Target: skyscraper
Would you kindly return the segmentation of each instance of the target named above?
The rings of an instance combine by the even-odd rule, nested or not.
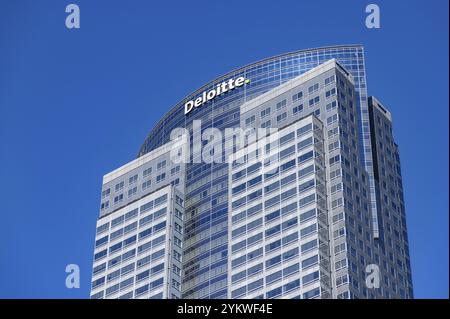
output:
[[[100,215],[98,220],[91,297],[96,298],[387,298],[413,298],[412,286],[400,168],[397,145],[393,142],[390,113],[374,98],[367,98],[363,48],[359,46],[338,46],[294,52],[267,59],[233,71],[206,84],[175,105],[146,138],[137,159],[104,177]],[[240,144],[219,134],[231,128],[247,132],[255,128],[271,129],[277,133],[244,139]],[[183,149],[186,162],[173,162],[173,155]],[[185,131],[184,139],[172,139],[177,128]],[[366,284],[367,275],[378,275],[372,283]],[[253,149],[257,144],[265,146]]]

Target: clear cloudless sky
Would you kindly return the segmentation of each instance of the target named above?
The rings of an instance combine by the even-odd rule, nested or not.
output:
[[[89,294],[95,225],[99,210],[101,182],[104,174],[134,159],[142,142],[155,123],[179,100],[208,81],[233,69],[264,58],[295,50],[339,44],[361,44],[365,45],[368,88],[393,114],[395,138],[400,147],[415,296],[421,298],[448,298],[449,187],[448,0],[408,1],[355,0],[335,1],[314,0],[272,1],[177,1],[1,0],[0,8],[0,298],[88,298]],[[65,27],[65,7],[70,3],[78,4],[81,11],[81,29],[71,31]],[[365,5],[376,2],[381,8],[381,29],[365,28]],[[79,264],[81,271],[81,289],[66,289],[65,284],[65,266],[72,263]]]

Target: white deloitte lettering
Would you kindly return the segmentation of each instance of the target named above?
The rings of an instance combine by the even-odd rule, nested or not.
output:
[[[217,85],[216,88],[209,91],[208,92],[204,91],[199,97],[194,100],[191,100],[185,103],[185,112],[186,116],[194,107],[199,107],[218,96],[219,96],[227,92],[250,82],[250,80],[243,77],[240,77],[236,79],[231,79],[222,83]]]

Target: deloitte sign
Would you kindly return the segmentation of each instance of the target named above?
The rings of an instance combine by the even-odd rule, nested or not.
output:
[[[222,83],[217,85],[216,88],[209,91],[208,92],[204,91],[199,97],[194,100],[191,100],[185,103],[185,112],[186,116],[195,106],[197,108],[218,96],[219,96],[227,92],[250,82],[250,80],[243,77],[240,77],[236,79],[231,79]]]

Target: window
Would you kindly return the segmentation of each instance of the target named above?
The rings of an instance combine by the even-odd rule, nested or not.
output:
[[[270,115],[271,111],[271,108],[269,107],[265,109],[266,110],[261,111],[261,118],[263,118],[269,115]]]
[[[153,227],[153,233],[155,233],[159,231],[164,230],[166,226],[166,221],[164,221],[154,226]]]
[[[335,114],[327,118],[327,125],[330,125],[336,122],[337,122],[338,116],[339,115]]]
[[[328,85],[335,82],[335,76],[333,75],[325,79],[325,85]]]
[[[175,208],[175,216],[182,220],[183,218],[183,213],[179,211],[179,210]]]
[[[317,289],[314,289],[304,293],[303,295],[303,299],[309,299],[317,297],[320,295],[320,288],[315,288]]]
[[[302,245],[301,246],[301,250],[302,254],[308,252],[317,247],[317,239],[315,239],[313,240],[308,242]]]
[[[171,175],[173,175],[179,172],[180,172],[180,166],[177,166],[171,169]]]
[[[106,249],[99,252],[94,255],[94,259],[95,261],[100,259],[106,256],[107,254],[107,250]]]
[[[312,195],[309,195],[301,199],[300,198],[299,205],[301,207],[308,205],[313,202],[315,201],[315,194],[310,194]]]
[[[181,255],[178,251],[174,250],[173,251],[173,255],[174,259],[181,262]]]
[[[293,109],[293,113],[294,115],[302,111],[303,111],[303,104],[301,104],[299,105],[294,107]]]
[[[332,195],[342,190],[342,183],[338,183],[338,184],[331,186],[331,193]]]
[[[282,294],[282,287],[277,287],[279,288],[276,288],[268,292],[267,291],[266,298],[269,299],[273,298],[277,297],[277,296]]]
[[[165,180],[166,175],[167,174],[163,173],[159,175],[158,175],[156,179],[156,183],[159,183]]]
[[[315,181],[316,180],[312,179],[299,185],[299,193],[301,193],[306,191],[314,187],[315,185]]]
[[[137,187],[135,187],[133,188],[128,190],[128,197],[131,197],[137,194]]]
[[[155,207],[159,205],[163,204],[167,202],[167,194],[163,194],[165,195],[160,196],[157,198],[155,198]]]
[[[174,244],[179,247],[181,248],[182,246],[182,242],[178,237],[174,236]]]
[[[177,194],[175,198],[176,199],[176,203],[181,206],[183,206],[184,201],[181,197],[180,198]],[[164,195],[165,197],[164,201],[166,200],[167,196],[168,195]]]
[[[136,275],[136,282],[141,281],[141,280],[149,278],[150,271],[148,270],[145,271],[140,273]]]
[[[246,288],[248,287],[244,286],[242,287],[237,289],[233,291],[232,292],[232,299],[237,298],[245,294],[246,292]]]
[[[122,215],[120,216],[119,216],[111,221],[111,227],[113,227],[122,223],[123,223],[124,219],[124,216]]]
[[[172,280],[172,287],[175,289],[179,291],[180,289],[180,284],[177,280],[173,279]]]
[[[277,116],[277,121],[278,123],[285,120],[287,117],[287,113],[285,112]]]
[[[337,169],[331,172],[330,173],[330,179],[332,180],[336,178],[341,176],[341,170],[339,169]]]
[[[328,99],[333,96],[336,95],[336,90],[337,89],[333,88],[332,89],[325,92],[325,96],[327,100]]]
[[[299,263],[296,263],[283,269],[283,276],[288,276],[299,271]]]
[[[336,287],[338,287],[347,283],[348,283],[348,276],[347,274],[342,276],[341,276],[337,278],[336,279]]]
[[[143,286],[136,289],[135,292],[135,296],[137,296],[145,293],[148,292],[149,288],[149,285],[147,284]]]
[[[343,259],[341,260],[336,262],[335,265],[335,271],[337,271],[343,268],[347,267],[347,259]]]
[[[250,117],[245,120],[245,124],[248,125],[250,125],[254,123],[255,121],[255,115],[254,115]]]
[[[346,251],[346,244],[345,242],[335,246],[334,250],[335,254],[336,255],[342,252]]]
[[[295,135],[295,132],[290,132],[292,133],[289,133],[281,137],[279,141],[280,141],[280,145],[282,145],[294,139]]]
[[[122,190],[124,187],[124,183],[123,181],[115,185],[115,190],[116,192]]]
[[[183,231],[182,225],[181,227],[176,221],[174,224],[174,226],[175,230],[180,233],[184,232]]]
[[[298,158],[298,160],[299,164],[300,164],[309,160],[314,157],[314,151],[309,151],[309,152],[302,155]]]
[[[102,272],[105,270],[106,270],[106,262],[104,263],[99,265],[95,267],[94,266],[93,273],[94,275]]]
[[[337,198],[336,200],[332,201],[332,209],[334,209],[338,207],[343,205],[343,199],[341,198]]]
[[[317,83],[313,85],[308,88],[308,94],[311,94],[319,90],[319,83]]]
[[[311,225],[306,227],[300,230],[301,239],[302,238],[304,238],[316,232],[317,230],[317,224],[313,224]]]
[[[309,107],[311,107],[319,103],[320,102],[320,98],[321,97],[317,96],[316,97],[309,100]]]
[[[266,128],[271,126],[271,120],[267,120],[269,121],[264,122],[261,124],[261,128]]]
[[[137,182],[138,178],[138,175],[137,174],[129,178],[129,185],[130,185]]]
[[[331,102],[326,105],[326,110],[328,111],[332,111],[330,110],[336,109],[337,105],[337,102],[335,101],[333,101]]]
[[[285,107],[287,104],[286,100],[283,100],[279,102],[276,104],[276,109],[279,110]]]
[[[297,135],[300,136],[308,132],[312,131],[312,124],[310,124],[312,123],[308,124],[302,127],[297,130]]]
[[[97,227],[96,232],[97,235],[106,231],[109,229],[109,223],[106,223]]]
[[[132,236],[124,240],[123,245],[124,243],[124,247],[128,245],[132,244],[136,242],[137,236],[135,235]]]
[[[312,266],[318,263],[318,255],[317,255],[310,257],[302,261],[302,268],[303,270]]]
[[[109,201],[107,201],[101,204],[101,208],[102,210],[105,209],[109,208]]]
[[[293,281],[284,285],[283,286],[283,292],[285,292],[285,293],[297,288],[300,286],[300,281],[301,280],[297,279]]]
[[[332,138],[333,137],[339,133],[339,129],[340,128],[336,127],[330,130],[328,130],[328,138]]]
[[[148,211],[153,208],[154,204],[153,201],[151,201],[146,203],[142,205],[141,204],[140,211],[142,213]]]
[[[344,213],[342,212],[339,213],[333,216],[333,223],[336,223],[340,221],[344,220]]]
[[[298,143],[298,149],[299,151],[311,145],[312,145],[313,141],[313,138],[311,137],[308,138]]]
[[[330,158],[329,161],[330,166],[336,163],[340,162],[340,155],[336,155],[336,156]]]
[[[102,198],[106,197],[110,195],[110,188],[107,189],[102,191]]]
[[[123,201],[123,194],[119,194],[121,195],[115,196],[114,201],[114,203],[115,205]]]
[[[151,185],[151,180],[148,180],[142,183],[142,189],[144,190],[150,187]]]
[[[298,173],[298,178],[300,179],[314,172],[314,164],[311,165],[305,168],[300,170]]]
[[[316,209],[312,209],[306,212],[301,214],[300,217],[300,222],[303,223],[315,217],[316,217]]]
[[[146,169],[143,171],[143,176],[144,178],[148,176],[152,173],[152,167],[150,167]]]
[[[174,264],[172,269],[174,274],[179,275],[177,276],[181,276],[181,269],[177,266],[175,265]]]
[[[125,220],[128,220],[137,216],[138,214],[138,209],[136,208],[132,210],[125,214]]]
[[[292,101],[294,102],[299,100],[303,98],[303,92],[301,91],[297,93],[292,96]]]
[[[94,288],[104,284],[105,282],[105,277],[102,277],[92,282],[92,288]]]
[[[341,227],[340,229],[334,231],[333,235],[334,237],[334,239],[336,239],[345,235],[345,227]]]
[[[166,167],[166,160],[164,160],[160,162],[157,164],[157,170],[158,170],[162,169]]]
[[[330,152],[339,148],[340,147],[340,143],[338,139],[337,141],[334,142],[329,144],[328,146],[329,152]]]

